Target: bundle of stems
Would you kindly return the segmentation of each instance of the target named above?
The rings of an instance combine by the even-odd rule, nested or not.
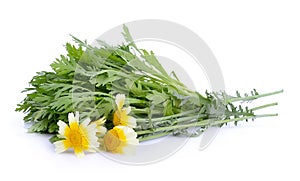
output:
[[[248,94],[241,95],[237,90],[236,95],[229,95],[223,91],[215,92],[207,92],[203,94],[188,88],[178,79],[175,72],[167,73],[152,51],[147,51],[136,46],[126,25],[123,33],[126,43],[118,46],[111,46],[103,42],[97,41],[101,46],[92,46],[74,37],[75,46],[69,43],[65,45],[68,55],[62,55],[51,64],[52,71],[46,71],[38,72],[30,82],[30,87],[24,90],[27,94],[25,99],[19,104],[16,110],[25,112],[24,122],[33,123],[28,131],[33,132],[56,134],[59,128],[57,124],[59,120],[67,122],[68,113],[79,111],[82,118],[88,117],[92,120],[97,120],[102,117],[106,117],[105,127],[109,129],[113,128],[113,114],[117,108],[115,104],[115,94],[126,94],[125,106],[131,106],[131,116],[136,118],[137,125],[134,129],[140,141],[150,140],[170,134],[176,135],[195,136],[199,135],[210,126],[222,126],[230,122],[236,123],[240,121],[264,117],[277,116],[277,114],[254,114],[258,110],[277,105],[276,102],[250,108],[246,104],[256,99],[280,93],[284,90],[275,91],[270,93],[260,94],[254,89]]]

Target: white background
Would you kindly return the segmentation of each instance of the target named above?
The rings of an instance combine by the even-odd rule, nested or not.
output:
[[[25,180],[100,180],[108,179],[113,180],[230,180],[299,180],[300,147],[299,116],[299,81],[300,39],[300,2],[290,0],[273,1],[260,0],[244,1],[236,0],[218,1],[214,0],[206,1],[112,1],[35,1],[31,0],[21,1],[0,1],[0,15],[1,87],[0,102],[1,108],[0,137],[1,145],[0,150],[1,181],[5,178]],[[230,126],[222,128],[216,139],[205,151],[198,151],[199,139],[191,139],[185,147],[172,156],[158,163],[141,166],[122,165],[95,154],[79,159],[70,154],[55,154],[53,145],[48,142],[47,136],[31,134],[27,134],[22,121],[23,114],[14,112],[16,105],[24,96],[20,92],[35,73],[42,70],[49,70],[49,64],[64,51],[63,44],[70,39],[68,35],[72,34],[82,39],[86,39],[90,42],[104,32],[115,26],[130,21],[149,18],[164,19],[179,23],[189,28],[198,34],[209,46],[218,60],[223,72],[227,91],[232,93],[236,90],[246,91],[255,88],[263,92],[281,89],[285,89],[285,93],[268,99],[264,99],[265,103],[279,101],[280,105],[267,111],[280,113],[279,117],[262,119],[246,124],[241,124],[237,127]]]

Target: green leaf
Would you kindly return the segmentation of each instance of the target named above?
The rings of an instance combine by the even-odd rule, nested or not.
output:
[[[64,138],[60,138],[56,135],[53,136],[48,140],[52,143],[54,143],[61,140],[64,140]]]
[[[169,116],[174,114],[173,110],[172,101],[168,100],[163,104],[164,106],[164,116]]]
[[[125,25],[123,25],[123,30],[122,34],[124,38],[126,41],[127,42],[138,51],[139,51],[139,50],[134,42],[132,37],[127,26]]]
[[[133,81],[129,79],[125,79],[125,83],[126,81],[125,85],[126,89],[130,91],[130,93],[131,93],[136,97],[146,97],[146,96],[148,92],[149,91],[145,91],[142,86],[141,84],[137,83],[136,83]]]
[[[169,99],[169,96],[164,93],[156,92],[158,91],[153,91],[153,93],[146,96],[147,99],[150,100],[152,105],[157,105],[162,103]]]
[[[49,105],[50,106],[52,110],[56,110],[62,112],[66,112],[63,110],[67,110],[67,108],[71,107],[73,102],[71,97],[67,96],[63,96],[56,99],[56,100]]]
[[[81,47],[83,46],[79,46],[77,49],[74,45],[69,44],[71,43],[66,43],[66,49],[68,53],[68,56],[73,58],[77,61],[79,61],[81,57],[84,52],[83,48]]]
[[[127,64],[130,65],[132,67],[137,69],[141,71],[141,73],[146,74],[144,73],[149,73],[156,76],[160,76],[158,72],[151,68],[143,61],[136,58],[137,59],[133,59]]]
[[[150,55],[146,50],[142,50],[144,55],[142,56],[148,63],[154,67],[161,73],[165,76],[167,77],[169,76],[168,74],[163,67],[159,62],[155,56],[153,52],[154,51],[150,51]]]
[[[47,132],[48,128],[48,123],[49,125],[50,121],[51,120],[46,119],[42,120],[38,122],[37,122],[30,127],[28,131],[29,132],[31,133],[36,132],[42,133]]]
[[[50,133],[54,133],[58,132],[59,128],[57,124],[57,122],[51,122],[48,127],[48,132]]]

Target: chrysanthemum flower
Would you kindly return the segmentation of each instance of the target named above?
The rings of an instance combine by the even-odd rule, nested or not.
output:
[[[137,133],[131,128],[124,126],[115,126],[113,129],[109,130],[105,136],[104,137],[104,145],[106,150],[115,153],[126,153],[130,151],[130,148],[132,148],[132,146],[138,145],[139,141],[137,138]]]
[[[57,123],[59,127],[58,136],[58,137],[64,139],[54,143],[55,147],[55,151],[58,153],[64,152],[70,148],[73,148],[75,153],[78,157],[80,157],[84,156],[84,151],[93,152],[95,152],[99,145],[98,139],[96,135],[97,129],[97,125],[98,124],[94,123],[89,124],[91,119],[87,119],[80,124],[79,123],[79,114],[80,113],[76,112],[75,117],[73,113],[69,113],[68,116],[69,125],[62,121],[60,121]]]
[[[131,128],[135,128],[136,126],[136,119],[133,117],[128,115],[131,111],[131,107],[123,108],[125,100],[125,95],[123,94],[117,94],[116,97],[115,102],[117,106],[117,110],[115,112],[113,116],[113,122],[115,126],[121,125],[123,126],[127,126]]]

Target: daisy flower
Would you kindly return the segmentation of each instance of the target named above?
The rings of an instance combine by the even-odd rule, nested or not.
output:
[[[79,123],[79,112],[76,112],[75,117],[73,113],[69,113],[68,116],[69,125],[62,121],[60,121],[57,123],[59,127],[58,136],[58,137],[64,139],[54,143],[55,147],[55,151],[58,153],[64,152],[70,148],[73,148],[75,153],[78,157],[80,157],[84,156],[84,151],[93,152],[95,152],[99,145],[98,139],[96,135],[97,131],[97,124],[95,123],[91,123],[90,125],[90,119],[87,119],[80,124]]]
[[[117,106],[117,110],[115,112],[113,116],[113,122],[115,126],[121,125],[123,126],[127,126],[131,128],[135,128],[136,126],[136,119],[133,117],[128,115],[131,111],[131,107],[123,108],[125,100],[125,95],[123,94],[117,94],[116,97],[115,102]]]
[[[138,145],[139,141],[137,138],[137,133],[131,128],[124,126],[115,126],[113,129],[109,130],[105,136],[104,137],[104,145],[106,150],[115,153],[126,153],[130,151],[130,148],[132,148],[132,146]]]

